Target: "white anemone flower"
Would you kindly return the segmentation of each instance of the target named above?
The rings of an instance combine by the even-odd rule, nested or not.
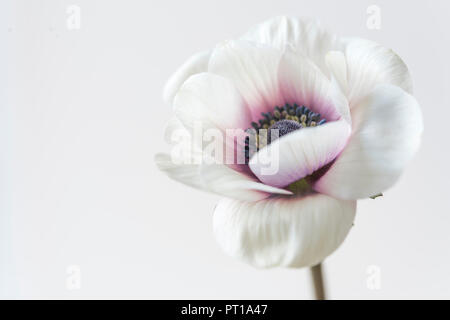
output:
[[[172,178],[188,185],[224,196],[215,207],[213,225],[217,241],[226,253],[257,267],[300,267],[313,266],[321,262],[341,245],[352,226],[355,217],[357,200],[376,195],[393,186],[418,148],[423,128],[421,112],[418,103],[412,95],[412,81],[406,65],[393,51],[371,41],[357,38],[343,38],[330,33],[315,21],[286,17],[276,17],[254,27],[239,39],[222,43],[212,50],[199,53],[187,60],[170,79],[165,87],[164,100],[174,108],[175,117],[170,122],[165,135],[169,138],[182,131],[193,137],[197,123],[204,129],[215,129],[226,134],[226,129],[253,129],[258,133],[264,129],[278,129],[279,138],[257,147],[254,153],[250,155],[248,137],[244,144],[233,144],[235,154],[245,153],[244,164],[216,163],[201,161],[206,151],[203,143],[194,142],[180,152],[156,155],[157,166]],[[276,173],[264,174],[264,164],[257,155],[272,154],[278,154]],[[186,163],[179,158],[194,160]]]

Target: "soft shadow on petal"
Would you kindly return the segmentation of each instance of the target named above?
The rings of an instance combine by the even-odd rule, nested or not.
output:
[[[207,70],[209,59],[211,53],[209,50],[195,54],[188,59],[169,79],[166,84],[164,88],[163,95],[164,102],[171,105],[176,94],[184,82],[186,80],[192,75],[202,72],[206,72]]]
[[[201,73],[190,77],[183,85],[175,98],[174,103],[175,114],[189,131],[197,145],[202,144],[203,151],[210,147],[210,153],[214,151],[216,160],[220,163],[226,163],[232,165],[244,163],[245,159],[244,153],[245,131],[251,121],[249,112],[240,94],[231,81],[218,75],[210,73]]]
[[[273,194],[292,195],[290,191],[276,188],[262,184],[255,178],[243,172],[239,172],[224,164],[209,164],[205,163],[204,155],[198,145],[192,143],[191,135],[189,132],[177,118],[172,118],[169,122],[166,128],[165,137],[166,142],[172,145],[172,150],[170,155],[161,153],[155,155],[155,161],[159,169],[164,172],[171,178],[182,183],[198,189],[241,200],[254,201],[266,198]]]
[[[238,89],[245,101],[251,113],[253,122],[261,117],[261,112],[273,111],[274,106],[284,104],[284,100],[280,94],[277,75],[279,62],[281,57],[281,51],[271,47],[244,41],[228,41],[216,47],[211,56],[208,71],[230,79]]]
[[[321,262],[342,244],[352,226],[356,210],[356,201],[343,201],[319,194],[315,194],[302,198],[272,198],[255,202],[247,202],[228,199],[222,199],[218,204],[214,213],[214,231],[218,242],[225,252],[231,256],[238,258],[256,267],[274,267],[279,266],[297,268],[311,266]]]
[[[191,133],[183,124],[177,117],[173,116],[166,125],[164,135],[164,139],[166,143],[172,146],[172,152],[171,156],[179,163],[201,163],[203,157],[201,145],[195,142]]]
[[[334,160],[338,154],[342,151],[345,146],[350,135],[350,126],[344,119],[338,121],[326,123],[320,126],[314,127],[303,128],[288,134],[276,140],[256,153],[250,160],[249,166],[252,171],[263,183],[277,187],[284,187],[309,175]]]
[[[167,174],[170,178],[192,187],[224,196],[241,200],[254,201],[266,198],[273,194],[292,195],[290,191],[269,186],[262,184],[254,177],[242,172],[237,171],[224,164],[206,164],[202,149],[192,141],[191,133],[185,128],[180,120],[176,118],[172,118],[169,122],[166,128],[165,137],[166,142],[172,146],[172,150],[170,155],[161,153],[155,155],[155,161],[159,169]]]
[[[342,41],[345,43],[345,53],[347,68],[348,90],[348,97],[351,109],[355,106],[378,85],[383,84],[389,84],[397,86],[409,93],[412,93],[412,80],[406,64],[402,60],[393,50],[384,47],[372,41],[358,38],[347,38]]]
[[[339,51],[331,51],[326,54],[326,63],[329,70],[330,74],[331,81],[334,81],[338,86],[343,94],[347,96],[348,92],[348,84],[347,65],[345,56],[343,52]]]
[[[337,84],[331,81],[307,58],[298,52],[287,49],[284,53],[279,66],[278,74],[280,89],[286,102],[304,105],[313,111],[320,114],[329,121],[337,120],[343,116],[349,124],[351,122],[348,103],[346,98],[339,88]]]
[[[283,51],[288,46],[293,47],[311,60],[328,76],[328,73],[325,61],[325,56],[328,51],[341,49],[341,44],[336,36],[327,30],[316,20],[305,18],[288,17],[284,16],[279,16],[270,19],[250,29],[242,38],[246,40],[253,41],[273,46]]]
[[[184,163],[173,162],[171,156],[167,154],[156,154],[155,161],[159,169],[167,174],[171,178],[182,183],[193,187],[199,189],[217,194],[235,199],[249,201],[255,201],[267,198],[273,194],[280,194],[289,195],[293,193],[286,190],[276,188],[262,184],[255,179],[244,174],[236,171],[224,165],[216,164],[206,165],[208,164]]]
[[[239,92],[230,80],[215,74],[207,73],[201,73],[190,77],[183,85],[178,92],[175,98],[174,103],[175,114],[189,130],[193,130],[195,126],[201,124],[203,130],[211,128],[217,128],[223,131],[227,129],[246,129],[250,121],[250,117],[249,112]]]
[[[353,199],[366,198],[382,192],[393,185],[398,179],[402,171],[418,149],[423,129],[422,117],[420,109],[416,99],[398,87],[390,85],[380,85],[368,95],[352,110],[353,132],[347,146],[325,175],[318,180],[313,188],[318,191],[342,199]]]

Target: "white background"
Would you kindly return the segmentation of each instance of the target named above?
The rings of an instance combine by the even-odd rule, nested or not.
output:
[[[0,275],[0,298],[237,298],[311,298],[308,270],[258,270],[226,256],[216,244],[212,231],[212,210],[218,198],[174,182],[158,171],[153,161],[154,153],[168,150],[163,141],[163,128],[172,111],[161,100],[162,88],[169,75],[191,54],[214,46],[217,42],[239,36],[251,26],[271,16],[282,14],[316,17],[337,34],[369,38],[395,50],[407,63],[413,75],[416,96],[423,109],[425,128],[422,148],[396,186],[379,199],[360,201],[355,226],[345,242],[324,264],[329,298],[450,298],[450,212],[448,178],[449,154],[450,8],[447,1],[302,1],[298,0],[156,1],[49,1],[2,1],[0,9],[0,113],[1,154]],[[68,30],[66,8],[73,3],[81,8],[81,30]],[[368,5],[381,7],[381,30],[369,30],[366,25]],[[67,267],[77,265],[81,272],[81,288],[69,291]],[[372,265],[379,267],[381,284],[380,290],[370,290],[368,268]]]

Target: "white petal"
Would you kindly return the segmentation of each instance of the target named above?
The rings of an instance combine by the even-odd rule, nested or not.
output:
[[[244,152],[245,130],[251,122],[250,113],[246,106],[244,101],[239,93],[231,81],[215,74],[207,73],[201,73],[190,77],[183,85],[175,98],[174,103],[175,114],[179,118],[186,128],[190,131],[195,142],[204,151],[206,151],[204,155],[216,160],[216,162],[236,165],[243,164],[245,159]],[[212,150],[207,150],[209,145]]]
[[[214,231],[218,242],[226,253],[257,267],[274,267],[278,266],[299,268],[314,265],[322,261],[340,246],[346,237],[352,225],[356,210],[356,201],[342,201],[320,194],[316,194],[301,198],[272,198],[255,202],[247,202],[225,199],[219,202],[214,213]]]
[[[166,142],[172,145],[172,150],[171,155],[165,154],[156,154],[155,161],[159,169],[163,171],[170,177],[175,180],[195,188],[225,196],[242,200],[253,201],[266,198],[273,194],[281,194],[288,195],[293,194],[289,191],[276,188],[262,184],[254,178],[245,173],[236,171],[226,165],[218,164],[206,164],[202,151],[198,146],[192,143],[192,138],[191,134],[182,124],[177,118],[173,118],[169,122],[166,128],[165,137]]]
[[[422,117],[418,103],[413,97],[398,87],[390,85],[381,85],[374,90],[352,111],[353,121],[353,133],[346,148],[327,172],[314,186],[317,191],[343,199],[354,199],[370,197],[379,193],[390,187],[396,182],[404,168],[418,149],[423,128]]]
[[[390,84],[398,86],[407,92],[412,94],[412,81],[407,67],[400,57],[390,49],[384,47],[374,42],[363,39],[352,38],[343,40],[346,44],[345,52],[347,67],[348,89],[348,97],[351,109],[354,106],[369,93],[379,84]]]
[[[261,112],[273,111],[275,105],[284,104],[284,100],[280,95],[277,77],[278,67],[281,56],[281,52],[274,48],[262,45],[258,45],[243,41],[229,41],[218,46],[213,52],[210,61],[208,71],[217,74],[232,80],[246,102],[252,114],[252,119],[259,119]]]
[[[345,146],[350,135],[350,125],[342,119],[341,120],[324,124],[320,126],[314,127],[303,128],[288,134],[276,140],[256,153],[250,160],[249,166],[252,171],[263,183],[277,187],[284,187],[309,175],[320,168],[333,161]]]
[[[288,46],[293,47],[311,60],[328,76],[325,60],[326,53],[331,50],[336,50],[340,48],[340,44],[336,36],[325,29],[318,21],[304,18],[303,19],[293,17],[279,16],[268,20],[254,27],[243,36],[243,39],[271,45],[279,49],[283,50]]]
[[[169,121],[166,126],[164,134],[164,138],[165,142],[172,146],[171,155],[172,159],[176,159],[177,163],[201,163],[202,159],[203,159],[201,146],[195,143],[194,143],[191,132],[188,130],[186,128],[178,118],[174,116]]]
[[[265,198],[273,194],[290,195],[293,193],[289,191],[262,184],[254,178],[248,176],[240,172],[238,172],[224,165],[202,165],[200,171],[203,179],[205,183],[205,187],[212,192],[236,199],[247,201],[254,201]]]
[[[191,163],[181,164],[171,161],[173,160],[168,154],[156,154],[155,161],[159,169],[165,172],[171,178],[185,184],[202,190],[207,191],[231,198],[248,201],[255,201],[269,197],[272,194],[280,194],[289,195],[293,193],[286,190],[270,187],[258,182],[254,179],[242,173],[236,171],[224,165],[212,164],[213,165]]]
[[[204,51],[196,54],[189,58],[169,79],[164,87],[163,98],[165,102],[171,105],[175,96],[179,89],[186,80],[192,75],[202,72],[206,72],[208,67],[209,58],[211,53],[210,51]]]
[[[289,103],[295,103],[306,106],[313,111],[322,115],[328,121],[332,121],[344,117],[349,123],[351,122],[348,103],[346,98],[337,86],[337,84],[329,81],[323,74],[309,59],[297,52],[290,50],[286,50],[283,55],[279,68],[278,75],[280,88],[285,101]]]
[[[172,161],[171,155],[160,153],[155,155],[155,162],[159,170],[164,172],[171,178],[182,183],[195,188],[202,189],[204,188],[204,183],[199,173],[200,168],[198,164],[193,163],[189,164],[182,164]]]
[[[203,124],[203,129],[214,128],[218,128],[222,130],[239,128],[246,129],[251,121],[248,110],[245,105],[244,101],[232,82],[218,75],[209,73],[201,73],[190,77],[183,85],[175,98],[174,102],[175,114],[188,129],[193,129],[197,123]]]
[[[348,84],[347,65],[345,56],[343,52],[339,51],[329,51],[326,56],[326,62],[327,66],[330,71],[331,78],[339,87],[341,91],[346,95],[348,94]]]
[[[182,123],[177,117],[173,116],[166,125],[164,133],[164,138],[165,142],[172,145],[175,141],[174,142],[173,137],[179,133],[180,134],[189,135],[189,131],[186,129]]]
[[[289,191],[276,188],[262,184],[254,178],[245,173],[236,171],[228,166],[221,164],[208,164],[204,162],[204,157],[201,149],[196,144],[192,143],[192,135],[182,124],[177,118],[173,118],[169,122],[166,128],[165,137],[166,142],[172,145],[172,150],[171,155],[165,154],[156,154],[155,161],[159,169],[163,171],[171,178],[192,187],[232,198],[250,201],[253,201],[266,198],[273,194],[281,194],[288,195],[293,194]]]

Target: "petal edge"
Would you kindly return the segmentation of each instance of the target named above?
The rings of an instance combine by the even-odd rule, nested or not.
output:
[[[214,214],[214,230],[217,240],[224,251],[231,256],[238,258],[256,267],[283,267],[300,268],[314,265],[322,261],[339,247],[346,237],[352,226],[356,210],[356,201],[341,201],[318,193],[301,199],[289,198],[275,198],[254,202],[245,202],[226,199],[222,199],[216,207]]]

